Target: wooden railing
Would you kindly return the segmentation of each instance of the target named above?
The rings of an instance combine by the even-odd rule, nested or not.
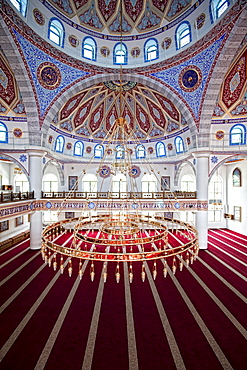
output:
[[[158,192],[74,192],[62,191],[60,192],[42,192],[41,198],[50,199],[63,199],[67,198],[72,199],[196,199],[196,192],[192,192],[176,191],[172,192],[168,191]]]
[[[11,192],[5,193],[1,192],[0,195],[0,203],[3,203],[12,202],[25,200],[34,199],[34,193],[33,191],[31,192],[19,192],[15,193]]]
[[[28,230],[24,232],[22,232],[22,233],[9,238],[6,240],[0,242],[0,249],[1,251],[7,248],[17,244],[30,237],[30,231]]]

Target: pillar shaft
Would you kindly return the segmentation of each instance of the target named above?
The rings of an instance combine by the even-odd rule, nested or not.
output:
[[[29,151],[29,164],[30,184],[31,190],[34,191],[34,196],[37,200],[41,198],[42,182],[42,159],[45,152],[33,151]],[[31,215],[30,220],[30,250],[36,250],[41,248],[42,221],[42,212],[38,210]]]
[[[209,152],[199,153],[195,154],[196,162],[196,177],[197,197],[198,201],[208,201],[208,185],[209,163]],[[207,245],[208,223],[208,210],[203,210],[201,211],[197,211],[196,216],[196,227],[198,231],[199,247],[201,249],[207,249]]]

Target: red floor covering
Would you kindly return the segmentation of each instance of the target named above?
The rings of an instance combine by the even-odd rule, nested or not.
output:
[[[58,370],[75,370],[80,369],[107,370],[138,369],[143,370],[184,368],[189,370],[230,368],[238,370],[246,369],[247,357],[246,331],[247,325],[246,305],[247,279],[247,237],[224,229],[209,231],[208,251],[200,251],[198,260],[188,268],[184,267],[182,272],[177,270],[175,276],[168,274],[165,279],[162,272],[163,266],[160,260],[157,264],[158,275],[154,282],[152,275],[153,263],[148,263],[151,274],[146,273],[145,283],[141,279],[141,263],[135,270],[134,280],[130,285],[125,278],[122,264],[120,283],[115,282],[115,265],[108,264],[108,275],[106,284],[101,284],[102,263],[95,263],[95,277],[93,283],[90,278],[90,263],[88,263],[81,281],[77,287],[77,269],[75,265],[73,275],[69,279],[66,267],[63,276],[44,265],[40,254],[18,271],[17,269],[38,252],[28,250],[28,243],[23,243],[1,256],[1,265],[14,259],[0,270],[0,324],[1,370],[31,370],[35,369]],[[176,234],[169,237],[169,244],[178,245],[183,236]],[[58,240],[62,245],[72,234],[68,233]],[[34,276],[39,267],[41,272]],[[135,345],[131,345],[133,338]],[[23,254],[17,255],[24,250]]]

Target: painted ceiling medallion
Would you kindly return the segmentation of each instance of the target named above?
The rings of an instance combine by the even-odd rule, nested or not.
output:
[[[172,39],[168,37],[166,37],[161,44],[161,47],[164,49],[168,49],[170,46],[172,42]]]
[[[190,92],[192,92],[196,90],[199,86],[201,82],[202,78],[202,73],[200,69],[197,66],[193,65],[189,65],[182,70],[179,76],[179,81],[178,79],[179,84],[183,91]]]
[[[39,66],[37,70],[37,75],[39,83],[46,89],[51,90],[56,89],[59,85],[61,81],[61,75],[60,71],[55,64],[48,62],[44,62],[39,65]]]
[[[74,35],[69,35],[68,39],[71,46],[76,47],[78,46],[79,42],[78,38]]]
[[[45,18],[43,14],[38,10],[40,9],[35,8],[33,11],[33,15],[35,20],[38,24],[42,26],[43,25],[45,24]]]
[[[225,134],[226,133],[222,130],[218,130],[215,134],[216,139],[218,140],[222,140],[224,138]]]
[[[13,129],[13,135],[17,138],[21,138],[23,134],[23,132],[20,128],[17,128]]]

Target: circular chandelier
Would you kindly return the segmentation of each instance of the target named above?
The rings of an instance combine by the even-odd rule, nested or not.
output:
[[[81,279],[85,268],[83,262],[91,260],[90,275],[92,282],[96,273],[95,264],[102,264],[102,277],[105,283],[108,275],[108,264],[115,264],[115,278],[119,284],[123,264],[128,264],[129,281],[133,282],[135,266],[144,283],[147,269],[151,268],[154,280],[158,273],[158,261],[162,261],[164,278],[170,267],[174,275],[178,266],[181,271],[184,265],[188,267],[196,258],[199,250],[197,232],[192,225],[173,218],[168,218],[160,214],[145,215],[141,210],[141,201],[137,196],[130,200],[126,195],[117,199],[121,206],[115,211],[113,206],[114,197],[109,196],[107,200],[107,209],[102,213],[97,211],[97,199],[93,201],[88,195],[80,216],[76,218],[61,220],[48,226],[43,230],[42,241],[42,255],[45,262],[55,270],[59,267],[62,274],[67,265],[69,277],[75,270]],[[102,142],[105,146],[105,150],[95,171],[96,175],[102,178],[101,188],[110,190],[109,194],[113,191],[113,177],[119,175],[124,178],[127,188],[122,192],[134,194],[138,193],[138,182],[133,172],[140,168],[132,164],[131,153],[141,144],[134,128],[128,122],[124,108],[126,104],[123,85],[122,72],[122,64],[120,64],[119,79],[118,84],[119,88],[114,101],[119,103],[118,115]],[[139,157],[145,173],[155,177],[161,187],[160,172],[154,170],[154,164],[146,158]],[[93,157],[82,170],[81,176],[87,175],[90,165],[95,167]],[[121,0],[120,25],[120,33],[122,36],[122,2]],[[70,241],[62,242],[60,236],[67,234]],[[110,177],[110,189],[109,183],[104,185],[104,180]],[[113,153],[110,160],[106,158],[106,153]],[[176,211],[171,201],[170,210]],[[61,214],[62,207],[57,213]]]

